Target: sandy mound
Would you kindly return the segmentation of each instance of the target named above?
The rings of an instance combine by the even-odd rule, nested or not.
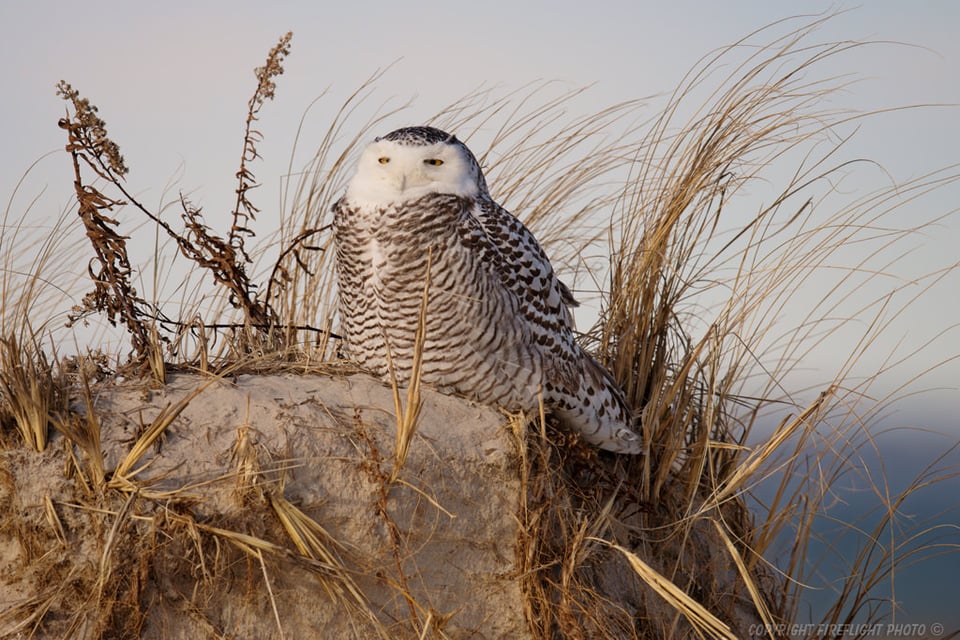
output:
[[[135,476],[141,494],[126,492],[127,499],[103,504],[106,519],[74,505],[90,502],[77,482],[64,479],[63,469],[71,464],[58,436],[43,455],[14,449],[3,453],[0,501],[4,512],[19,511],[35,530],[1,527],[0,610],[26,598],[53,598],[37,637],[95,636],[97,626],[119,627],[145,638],[280,637],[277,620],[288,638],[324,637],[335,638],[402,636],[429,620],[454,638],[526,638],[521,594],[514,573],[519,485],[513,436],[504,428],[505,418],[491,409],[426,391],[420,426],[399,481],[389,485],[395,427],[391,390],[363,376],[242,376],[212,383],[191,400],[138,465],[149,465]],[[176,375],[160,391],[133,384],[99,389],[94,401],[102,426],[106,468],[114,470],[139,435],[167,405],[174,405],[206,382],[192,375]],[[372,623],[333,572],[319,562],[313,566],[281,553],[262,553],[262,564],[252,543],[247,550],[216,530],[235,531],[294,549],[262,495],[284,497],[327,532],[327,546],[341,562],[377,620]],[[56,533],[43,508],[49,496],[64,530],[65,540],[47,560],[35,556]],[[112,612],[89,596],[97,591],[100,598],[113,597]],[[244,443],[252,444],[258,460],[242,460]],[[105,564],[113,565],[102,585],[96,584]],[[331,598],[323,582],[342,592]],[[241,470],[260,469],[244,480]],[[13,619],[0,632],[13,632]]]
[[[617,534],[595,504],[608,504],[595,449],[575,445],[561,473],[555,457],[562,450],[541,444],[522,455],[508,418],[489,408],[425,390],[418,429],[397,479],[392,479],[396,425],[391,389],[363,375],[244,375],[222,379],[177,373],[160,389],[138,382],[107,381],[73,400],[73,413],[42,454],[13,445],[0,452],[0,508],[6,516],[0,527],[0,636],[51,638],[371,638],[696,637],[689,625],[641,580],[620,553],[592,538]],[[694,523],[680,536],[635,537],[641,528],[617,536],[659,571],[697,589],[709,609],[739,631],[758,620],[727,556],[708,522]],[[618,521],[648,524],[661,518],[653,505]],[[585,509],[579,500],[599,487],[599,499]],[[140,454],[137,445],[158,434]],[[90,451],[103,451],[102,468]]]

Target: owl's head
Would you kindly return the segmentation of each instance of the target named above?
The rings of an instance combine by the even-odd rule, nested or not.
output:
[[[431,127],[410,127],[397,130],[376,139],[362,153],[356,171],[347,188],[347,198],[352,201],[381,204],[415,200],[429,194],[438,193],[473,198],[486,194],[487,188],[479,164],[469,149],[452,135]]]

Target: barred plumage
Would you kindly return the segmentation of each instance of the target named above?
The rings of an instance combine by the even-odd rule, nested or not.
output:
[[[334,235],[342,330],[349,355],[382,379],[389,380],[387,346],[400,384],[408,384],[412,367],[416,332],[428,265],[430,276],[421,380],[433,386],[510,410],[535,411],[541,390],[547,407],[569,427],[581,432],[586,440],[602,448],[627,453],[641,452],[640,439],[632,430],[633,420],[621,391],[608,372],[575,342],[569,307],[576,304],[569,290],[556,278],[551,264],[529,229],[490,198],[480,166],[468,148],[451,135],[431,127],[409,127],[378,138],[364,152],[344,197],[334,204]]]

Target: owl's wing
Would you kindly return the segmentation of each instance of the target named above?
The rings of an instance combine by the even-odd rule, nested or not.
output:
[[[556,277],[550,261],[532,233],[519,219],[491,200],[479,200],[473,207],[472,214],[480,223],[486,235],[497,248],[506,267],[503,277],[504,284],[518,295],[525,304],[541,319],[545,318],[558,322],[567,330],[573,330],[573,319],[570,309],[579,305],[567,286]]]
[[[490,277],[490,290],[499,291],[509,303],[505,306],[513,316],[503,319],[522,334],[524,349],[534,354],[547,378],[566,388],[576,388],[580,375],[580,351],[571,330],[572,321],[566,299],[572,300],[568,289],[557,280],[547,259],[530,231],[512,215],[499,208],[496,220],[485,216],[485,203],[469,200],[460,200],[464,205],[458,225],[459,243],[479,260],[473,277]]]

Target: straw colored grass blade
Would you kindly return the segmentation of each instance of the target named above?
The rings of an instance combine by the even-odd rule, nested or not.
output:
[[[280,617],[267,568],[264,560],[262,550],[256,549],[254,555],[258,562],[261,569],[265,585],[267,590],[271,608],[280,638],[284,640],[285,636],[282,623]]]
[[[101,440],[101,425],[99,416],[95,406],[87,378],[81,372],[81,389],[85,412],[82,416],[72,413],[65,416],[59,416],[53,423],[56,429],[74,446],[78,448],[83,455],[86,474],[75,457],[71,458],[89,495],[103,489],[105,478],[105,468]],[[71,457],[74,451],[70,448]]]
[[[131,489],[137,487],[132,479],[150,463],[139,468],[135,468],[140,461],[150,448],[188,405],[211,385],[219,381],[219,377],[213,377],[173,405],[168,404],[153,420],[134,444],[114,471],[113,476],[107,485],[114,488]]]
[[[391,352],[387,344],[387,360],[393,381],[392,388],[397,419],[397,427],[395,449],[395,459],[390,479],[391,483],[396,480],[406,461],[410,444],[416,431],[422,406],[421,393],[421,384],[426,325],[426,319],[431,279],[430,275],[432,252],[428,252],[423,291],[415,336],[413,358],[405,404],[401,403],[399,390],[394,372]]]
[[[53,530],[58,540],[61,545],[66,545],[67,541],[65,531],[51,499],[49,493],[44,495],[44,512],[46,520]]]
[[[797,416],[778,429],[772,437],[765,442],[742,462],[725,481],[719,490],[715,492],[708,502],[709,506],[718,505],[731,497],[744,488],[744,484],[748,481],[756,478],[773,455],[779,452],[785,442],[798,431],[810,429],[812,424],[817,424],[817,414],[823,410],[827,400],[833,393],[832,388],[822,393],[806,408]]]
[[[717,618],[671,581],[644,562],[635,554],[623,547],[599,538],[593,538],[594,541],[608,545],[623,554],[636,574],[659,595],[685,617],[685,618],[702,637],[707,638],[727,640],[738,640],[727,624]]]
[[[329,570],[319,575],[322,586],[329,596],[336,601],[346,601],[360,612],[369,620],[380,626],[367,601],[333,548],[342,547],[319,523],[280,495],[269,495],[269,502],[288,535],[302,555],[322,563]]]
[[[772,640],[775,623],[766,601],[766,597],[757,583],[754,575],[747,566],[725,527],[719,520],[711,519],[719,535],[724,542],[730,556],[734,561],[743,583],[746,587],[750,595],[755,608]]]

